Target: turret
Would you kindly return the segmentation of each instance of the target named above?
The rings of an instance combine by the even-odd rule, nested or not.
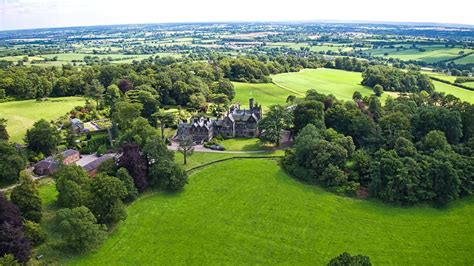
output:
[[[255,99],[251,98],[249,100],[249,109],[252,110],[254,105],[254,100]]]

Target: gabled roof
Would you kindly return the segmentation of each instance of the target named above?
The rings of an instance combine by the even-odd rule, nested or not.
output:
[[[83,166],[84,170],[85,170],[88,172],[89,172],[96,169],[104,162],[109,159],[113,158],[115,156],[112,154],[104,154],[104,155],[87,164]]]
[[[64,157],[62,158],[66,158],[71,156],[78,155],[79,155],[79,152],[77,150],[71,149],[69,149],[64,151],[60,154]]]

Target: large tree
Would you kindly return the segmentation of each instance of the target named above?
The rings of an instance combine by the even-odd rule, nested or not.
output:
[[[163,111],[160,110],[160,111],[154,114],[153,115],[153,116],[156,120],[158,125],[160,126],[161,132],[161,137],[163,142],[165,142],[165,133],[164,135],[165,128],[166,126],[170,126],[174,124],[176,119],[174,114],[172,113],[167,112]]]
[[[188,135],[179,141],[178,151],[182,154],[183,154],[184,164],[187,164],[187,157],[191,155],[194,151],[194,143],[191,135]]]
[[[42,201],[39,195],[39,191],[31,176],[24,171],[20,175],[20,184],[13,189],[11,193],[11,201],[16,205],[17,205],[23,216],[26,220],[32,220],[30,221],[40,222],[42,215]]]
[[[122,200],[127,196],[127,190],[122,181],[114,177],[103,174],[98,174],[92,181],[90,188],[91,197],[88,206],[96,218],[99,223],[106,224],[113,224],[121,220],[125,219],[126,215],[124,206]]]
[[[298,132],[302,129],[308,124],[312,124],[320,128],[325,128],[324,121],[324,104],[321,102],[312,100],[310,101],[305,101],[301,103],[296,106],[293,112],[294,120],[294,127],[296,132]]]
[[[292,121],[292,117],[291,113],[285,106],[277,105],[272,105],[269,109],[265,117],[258,122],[259,129],[261,133],[259,138],[263,141],[275,144],[279,147],[281,135],[282,130],[291,126]]]
[[[91,180],[87,174],[81,166],[69,165],[71,166],[65,166],[54,174],[54,176],[56,183],[56,188],[58,192],[58,205],[62,207],[71,208],[86,205],[90,197],[89,189]]]
[[[11,144],[5,141],[0,141],[0,181],[14,181],[18,179],[20,171],[23,170],[26,164],[26,161],[17,149]]]
[[[28,261],[31,253],[31,244],[24,235],[23,228],[21,213],[20,212],[16,205],[8,201],[2,192],[0,192],[0,254],[11,254],[20,262],[24,263]]]
[[[95,249],[106,237],[106,226],[98,224],[97,220],[88,208],[83,206],[71,209],[62,209],[57,212],[57,230],[61,235],[65,245],[77,252],[83,252]]]
[[[45,155],[50,155],[56,148],[60,141],[60,135],[59,130],[52,125],[48,121],[41,119],[35,123],[31,129],[27,130],[25,141],[28,145],[28,148],[33,151],[42,153]]]
[[[144,155],[137,144],[128,143],[123,146],[122,151],[122,155],[118,161],[118,165],[127,169],[128,173],[133,177],[134,183],[138,190],[141,192],[145,191],[147,187],[147,181],[146,177],[147,167],[147,161]]]

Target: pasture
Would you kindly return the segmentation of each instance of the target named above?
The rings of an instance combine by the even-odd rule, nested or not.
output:
[[[267,264],[322,265],[341,252],[360,253],[370,256],[373,265],[470,265],[474,259],[472,236],[474,232],[474,206],[472,197],[458,201],[442,209],[423,206],[406,208],[386,205],[380,202],[342,197],[296,181],[283,172],[276,161],[264,159],[234,160],[210,166],[192,174],[184,191],[174,194],[159,192],[146,194],[127,208],[128,218],[119,224],[103,245],[95,252],[74,258],[66,258],[61,262],[73,265],[226,264]]]
[[[274,84],[260,84],[234,83],[236,90],[236,101],[243,103],[247,103],[249,96],[252,95],[256,101],[261,102],[264,108],[271,104],[284,104],[288,95],[294,95],[298,97],[303,97],[308,89],[315,89],[318,93],[329,94],[333,94],[338,99],[347,101],[351,101],[354,91],[360,91],[364,97],[374,94],[371,88],[360,85],[362,78],[361,73],[332,69],[321,68],[319,69],[305,69],[299,72],[287,73],[272,76]],[[451,85],[436,81],[433,81],[436,90],[454,95],[462,100],[474,103],[474,91],[467,90]],[[397,98],[397,93],[393,92],[384,92],[381,98],[382,102],[390,95]],[[450,78],[452,77],[445,75],[441,76]]]
[[[281,87],[293,90],[303,95],[310,89],[314,89],[318,92],[324,94],[333,94],[338,99],[348,101],[352,100],[353,91],[359,91],[364,96],[368,96],[374,93],[370,88],[360,85],[362,78],[361,73],[332,69],[321,68],[319,69],[305,69],[299,72],[293,73],[285,73],[272,76],[273,82]],[[386,97],[387,93],[384,93],[382,99]]]
[[[427,63],[435,63],[441,61],[454,59],[460,55],[460,52],[469,53],[474,50],[468,49],[464,49],[457,47],[446,47],[443,45],[419,45],[415,48],[408,47],[405,49],[401,49],[397,51],[397,48],[382,48],[372,49],[367,51],[375,56],[379,56],[387,58],[392,58],[399,59],[404,61],[415,60],[419,61],[423,61]],[[469,58],[466,59],[458,59],[462,62],[455,61],[459,64],[471,62]],[[395,47],[401,46],[399,45],[395,45]]]
[[[34,100],[14,101],[10,102],[0,103],[0,117],[7,119],[7,129],[10,135],[10,140],[17,142],[21,142],[27,130],[37,121],[41,119],[45,119],[49,121],[57,118],[65,114],[76,106],[82,105],[85,103],[85,99],[81,97],[64,97],[62,98],[50,98],[46,101],[38,102]]]
[[[443,92],[447,94],[450,94],[461,99],[461,100],[466,101],[472,103],[474,103],[474,91],[469,90],[460,88],[452,85],[433,80],[433,84],[435,85],[435,89],[438,91]],[[468,86],[466,84],[466,83],[464,85]]]

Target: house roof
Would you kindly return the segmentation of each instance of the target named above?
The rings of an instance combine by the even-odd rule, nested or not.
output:
[[[70,120],[72,124],[76,125],[83,124],[83,123],[80,119],[76,118],[74,118]]]
[[[115,156],[112,154],[104,154],[104,155],[87,164],[83,166],[84,170],[85,170],[88,172],[89,172],[98,168],[101,164],[109,159],[113,158]]]
[[[70,157],[70,156],[79,155],[79,152],[77,150],[71,149],[69,149],[64,151],[60,154],[65,158]]]

